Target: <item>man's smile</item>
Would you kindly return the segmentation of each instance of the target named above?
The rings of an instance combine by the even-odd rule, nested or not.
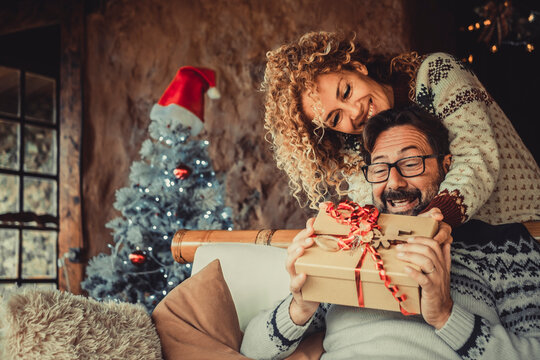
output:
[[[412,210],[417,206],[419,205],[420,201],[421,200],[417,197],[413,198],[415,199],[407,198],[401,199],[387,200],[386,204],[388,209],[390,213],[404,213],[408,212]]]
[[[390,190],[386,191],[381,195],[381,199],[386,209],[386,212],[391,213],[399,214],[412,215],[418,208],[421,203],[422,193],[417,189],[406,189],[401,190]]]

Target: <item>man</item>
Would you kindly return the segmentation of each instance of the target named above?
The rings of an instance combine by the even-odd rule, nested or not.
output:
[[[353,359],[357,358],[378,359],[527,359],[538,358],[540,351],[540,247],[521,224],[492,226],[474,219],[453,231],[454,244],[446,243],[441,247],[435,239],[417,237],[398,247],[398,256],[404,261],[420,266],[421,272],[408,267],[408,273],[422,288],[421,306],[423,315],[406,316],[396,312],[315,303],[302,300],[300,292],[307,276],[294,272],[294,263],[307,247],[312,246],[313,221],[309,220],[306,229],[297,236],[288,250],[287,269],[291,276],[291,295],[270,311],[260,314],[250,322],[246,330],[241,350],[244,355],[254,358],[284,358],[293,351],[304,336],[319,329],[325,329],[323,359]],[[375,117],[367,124],[364,133],[364,143],[368,153],[366,159],[368,164],[363,169],[366,179],[373,184],[374,203],[384,212],[412,215],[422,212],[437,193],[438,187],[451,164],[448,146],[448,132],[437,119],[417,108],[411,108],[402,111],[390,110]]]

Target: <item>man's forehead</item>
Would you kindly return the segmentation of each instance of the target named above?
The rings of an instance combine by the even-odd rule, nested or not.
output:
[[[412,125],[399,125],[384,131],[378,136],[371,155],[372,161],[383,159],[393,159],[409,153],[417,153],[423,155],[431,154],[432,149],[424,133]]]

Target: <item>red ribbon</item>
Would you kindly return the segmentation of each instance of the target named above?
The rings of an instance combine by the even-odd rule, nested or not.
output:
[[[350,231],[346,238],[341,236],[338,244],[340,249],[349,250],[357,246],[359,242],[364,245],[360,259],[355,269],[355,275],[359,306],[364,308],[364,300],[361,282],[360,270],[362,267],[366,254],[370,253],[375,263],[375,267],[379,272],[380,279],[384,282],[385,287],[389,290],[398,303],[402,314],[407,315],[415,314],[407,312],[402,306],[402,302],[407,298],[405,294],[398,296],[399,289],[397,285],[391,285],[391,281],[384,268],[384,263],[379,253],[371,245],[371,241],[365,242],[362,238],[375,228],[380,229],[380,227],[377,223],[379,212],[377,208],[372,205],[367,205],[363,208],[358,204],[351,201],[343,201],[335,208],[332,203],[327,206],[326,212],[339,223],[349,225]],[[342,214],[341,209],[351,213],[349,214]]]

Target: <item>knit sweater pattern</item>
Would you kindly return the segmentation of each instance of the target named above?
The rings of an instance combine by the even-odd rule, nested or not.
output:
[[[450,149],[453,161],[445,179],[440,186],[439,193],[428,208],[437,207],[441,209],[447,223],[456,226],[472,218],[480,219],[491,224],[500,224],[536,220],[540,220],[540,170],[532,155],[523,143],[510,121],[473,73],[464,63],[445,53],[434,53],[425,57],[417,72],[416,81],[415,102],[439,118],[449,131]],[[359,173],[348,178],[351,199],[361,204],[372,203],[371,187]]]
[[[451,294],[454,304],[451,315],[446,324],[439,331],[426,323],[420,315],[405,316],[398,312],[325,304],[321,304],[313,317],[303,326],[295,325],[290,318],[288,310],[292,297],[288,297],[273,309],[261,312],[251,321],[246,330],[241,348],[242,354],[255,359],[282,359],[291,354],[305,335],[322,329],[326,331],[324,342],[325,352],[321,359],[351,359],[361,357],[371,359],[487,359],[493,360],[534,359],[540,357],[540,246],[520,223],[494,226],[477,220],[473,220],[453,231],[451,279]]]

